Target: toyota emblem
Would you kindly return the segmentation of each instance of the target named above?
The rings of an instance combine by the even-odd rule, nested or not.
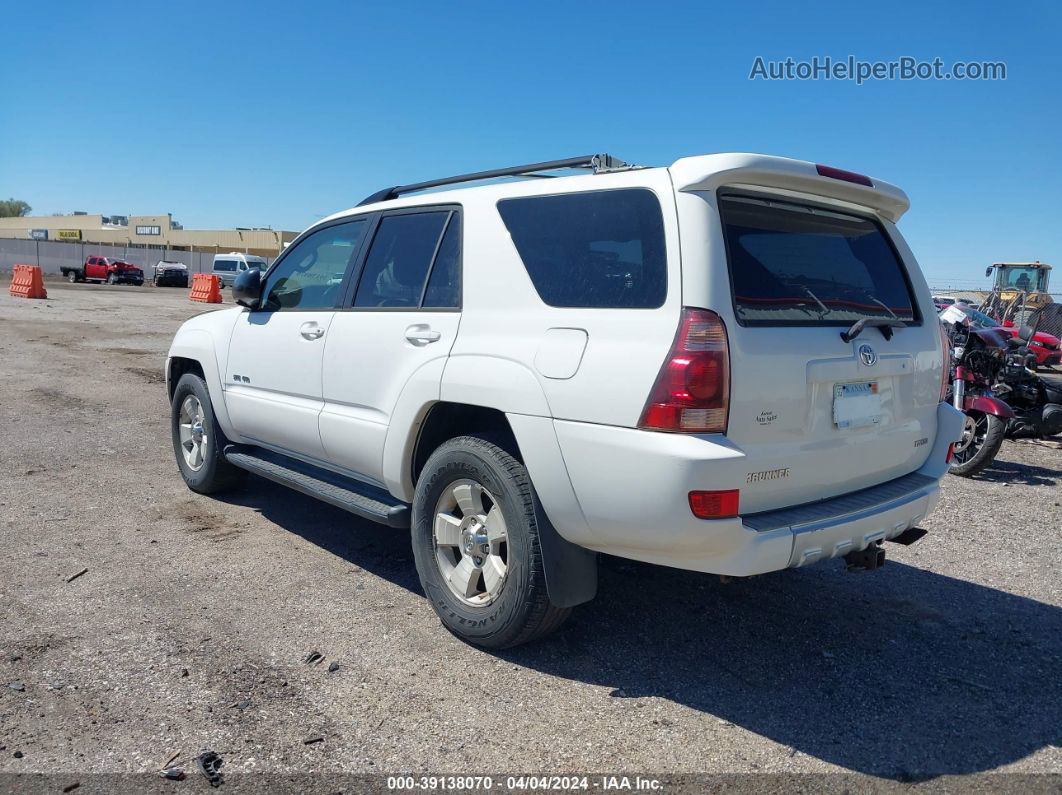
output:
[[[869,367],[874,365],[877,360],[877,354],[871,346],[867,344],[863,344],[858,347],[858,352],[860,359],[864,365]]]

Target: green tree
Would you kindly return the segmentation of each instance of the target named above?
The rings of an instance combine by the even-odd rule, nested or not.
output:
[[[32,207],[25,201],[11,198],[7,200],[0,200],[0,217],[20,217],[28,215],[32,211]]]

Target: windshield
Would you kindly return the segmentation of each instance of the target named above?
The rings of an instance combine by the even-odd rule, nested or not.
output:
[[[1007,267],[999,269],[1000,273],[997,283],[1000,288],[1009,288],[1024,291],[1038,291],[1044,289],[1041,280],[1044,272],[1042,268],[1028,267]]]
[[[997,321],[989,316],[977,310],[967,307],[961,307],[961,310],[970,318],[974,325],[980,328],[998,328],[1001,324]]]
[[[740,195],[722,195],[719,199],[737,316],[743,325],[847,325],[864,318],[886,318],[909,322],[918,320],[904,268],[880,226],[870,219],[810,206]]]

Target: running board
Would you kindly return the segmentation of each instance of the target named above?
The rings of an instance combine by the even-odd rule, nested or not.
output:
[[[224,451],[225,459],[235,466],[347,511],[363,518],[395,528],[410,528],[410,506],[398,500],[383,490],[324,469],[261,448],[228,444]]]

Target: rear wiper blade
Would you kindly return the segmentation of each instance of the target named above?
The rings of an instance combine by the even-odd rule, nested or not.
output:
[[[819,317],[823,317],[828,314],[830,311],[826,306],[806,285],[800,285],[806,294],[813,299],[818,306],[822,311],[822,315]]]
[[[884,303],[871,294],[867,293],[867,296],[870,300],[884,308],[887,313],[894,319],[898,319],[898,317],[893,310]]]
[[[893,335],[893,329],[905,327],[906,323],[902,320],[890,318],[862,318],[854,323],[848,330],[840,333],[842,340],[847,343],[857,338],[866,327],[878,327],[886,340],[890,340]]]
[[[808,288],[804,285],[787,282],[782,283],[787,287],[794,287],[798,288],[807,294],[818,307],[821,311],[819,319],[830,313],[829,308]],[[808,311],[808,315],[812,313],[802,307],[797,307],[804,311]],[[799,300],[794,295],[793,300]],[[807,303],[805,300],[803,303]]]

